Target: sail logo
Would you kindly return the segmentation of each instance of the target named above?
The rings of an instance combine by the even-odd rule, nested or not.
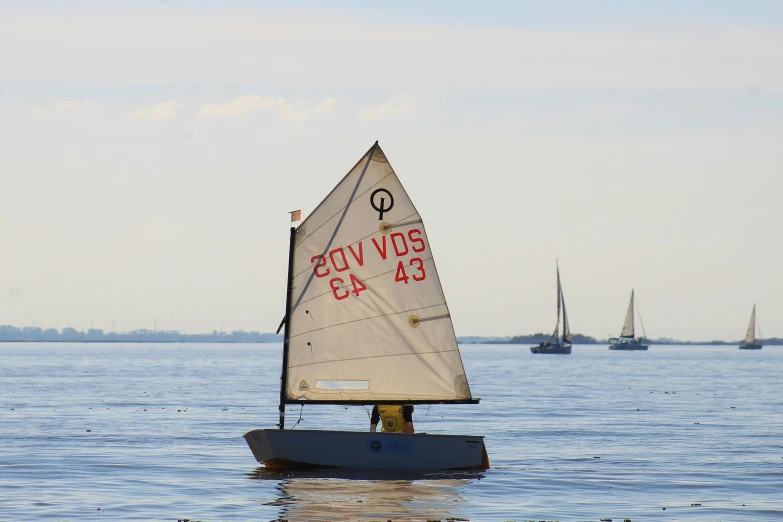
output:
[[[403,454],[411,454],[415,453],[414,442],[400,442],[388,440],[382,440],[374,439],[369,442],[368,447],[371,452],[380,453]]]
[[[306,391],[310,389],[309,385],[308,384],[305,380],[301,380],[299,384],[299,390]]]
[[[394,199],[392,195],[387,189],[380,188],[371,193],[370,199],[370,203],[373,209],[379,212],[379,220],[382,221],[383,219],[384,213],[389,212],[393,208],[394,204]],[[388,206],[385,206],[386,197],[375,198],[376,196],[383,193],[384,193],[388,196],[389,200]],[[376,204],[376,199],[380,200],[380,204]]]

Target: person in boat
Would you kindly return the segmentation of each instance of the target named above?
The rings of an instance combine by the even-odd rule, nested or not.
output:
[[[414,433],[414,427],[412,417],[414,407],[411,405],[377,405],[373,407],[371,415],[370,431],[375,431],[380,420],[382,423],[382,432]]]

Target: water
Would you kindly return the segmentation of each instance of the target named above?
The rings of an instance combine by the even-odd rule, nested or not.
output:
[[[419,432],[484,434],[493,469],[483,473],[378,478],[327,474],[271,474],[258,467],[241,435],[253,428],[272,427],[276,423],[280,357],[280,345],[124,344],[0,344],[0,520],[279,520],[520,520],[597,521],[601,519],[722,521],[783,520],[783,349],[771,347],[752,353],[732,347],[651,347],[649,352],[610,352],[604,347],[576,346],[571,356],[531,355],[527,346],[467,345],[461,350],[474,395],[484,398],[480,405],[417,407],[413,418]],[[369,421],[364,407],[306,407],[300,426],[312,429],[368,429]],[[299,418],[300,408],[288,408],[288,427]]]

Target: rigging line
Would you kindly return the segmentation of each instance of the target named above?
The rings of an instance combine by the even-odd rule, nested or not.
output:
[[[302,241],[303,242],[310,238],[310,237],[324,226],[335,217],[348,206],[350,206],[351,202],[350,199],[346,206],[339,209],[331,216],[327,219],[318,227],[310,232]],[[393,169],[374,184],[369,187],[364,191],[360,194],[356,197],[360,197],[364,195],[387,178],[394,173]]]
[[[378,232],[378,230],[374,230],[374,231],[367,235],[347,245],[344,245],[344,247],[349,247],[353,246],[366,239],[369,238]],[[396,226],[398,227],[410,224],[423,223],[423,221],[420,217],[418,220],[411,221],[406,223],[399,223],[401,222],[392,223],[392,228]],[[300,272],[294,275],[294,279],[312,268],[312,266],[308,266]],[[415,212],[414,213],[401,219],[407,219],[419,213]]]
[[[326,361],[314,362],[295,365],[289,365],[289,370],[296,368],[300,368],[308,366],[323,364],[327,364],[350,361],[355,361],[369,359],[395,357],[416,356],[447,353],[454,352],[459,352],[458,347],[457,349],[441,350],[436,350],[425,352],[403,353],[357,357],[340,359],[333,359]]]
[[[638,301],[639,300],[634,297],[634,299],[636,307],[639,317],[641,326],[642,326],[644,338],[647,339],[647,337],[643,321],[642,316],[639,305],[638,306]]]
[[[758,330],[758,335],[760,340],[763,340],[762,333],[761,331],[759,322],[757,318],[754,313],[755,325],[757,332]],[[755,313],[755,305],[754,307],[754,311]]]
[[[289,429],[293,430],[303,419],[302,417],[303,409],[304,404],[301,405],[299,420],[298,418],[297,422]]]
[[[443,303],[426,306],[417,308],[394,312],[356,319],[349,321],[334,324],[306,331],[289,337],[291,339],[318,331],[353,323],[385,317],[407,313],[445,305],[447,303],[443,302]],[[442,317],[448,317],[450,314],[446,314]],[[425,318],[421,320],[428,319]]]
[[[378,148],[376,142],[375,146],[371,149],[366,163],[343,212],[322,255],[325,255],[329,250],[333,241],[343,222],[349,208],[353,201],[360,184],[369,166],[376,149]],[[295,304],[292,307],[289,313],[291,316],[297,308],[312,281],[316,271],[313,271],[307,281]]]
[[[304,300],[299,304],[305,304],[319,298],[333,293],[331,289],[320,294],[315,295],[310,298],[306,300]],[[397,267],[392,269],[364,279],[361,281],[366,282],[371,281],[371,280],[391,273],[396,271]],[[349,282],[342,285],[343,286],[338,286],[338,289],[346,289],[353,284]],[[434,262],[432,257],[421,260],[424,262],[432,261]]]

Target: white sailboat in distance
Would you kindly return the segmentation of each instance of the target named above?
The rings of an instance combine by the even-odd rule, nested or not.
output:
[[[646,337],[646,332],[644,332],[644,326],[642,321],[642,328],[645,335],[641,338],[635,338],[634,317],[634,305],[635,301],[634,294],[633,288],[622,331],[619,337],[610,339],[609,350],[648,350],[648,346],[642,342]]]
[[[756,308],[755,304],[754,304],[746,336],[744,341],[740,343],[739,348],[742,349],[760,349],[764,346],[757,342],[755,334],[756,332]]]
[[[551,341],[546,341],[530,347],[531,353],[552,354],[571,354],[572,349],[571,336],[559,272],[559,263],[557,263],[557,323]],[[560,336],[560,323],[561,309],[562,307],[563,325],[562,339]]]
[[[472,396],[464,369],[446,301],[436,269],[423,222],[377,141],[306,219],[290,232],[289,262],[278,429],[255,429],[243,435],[257,460],[272,469],[323,467],[386,470],[488,469],[489,463],[482,436],[285,429],[285,404],[329,405],[476,404],[480,401]]]

